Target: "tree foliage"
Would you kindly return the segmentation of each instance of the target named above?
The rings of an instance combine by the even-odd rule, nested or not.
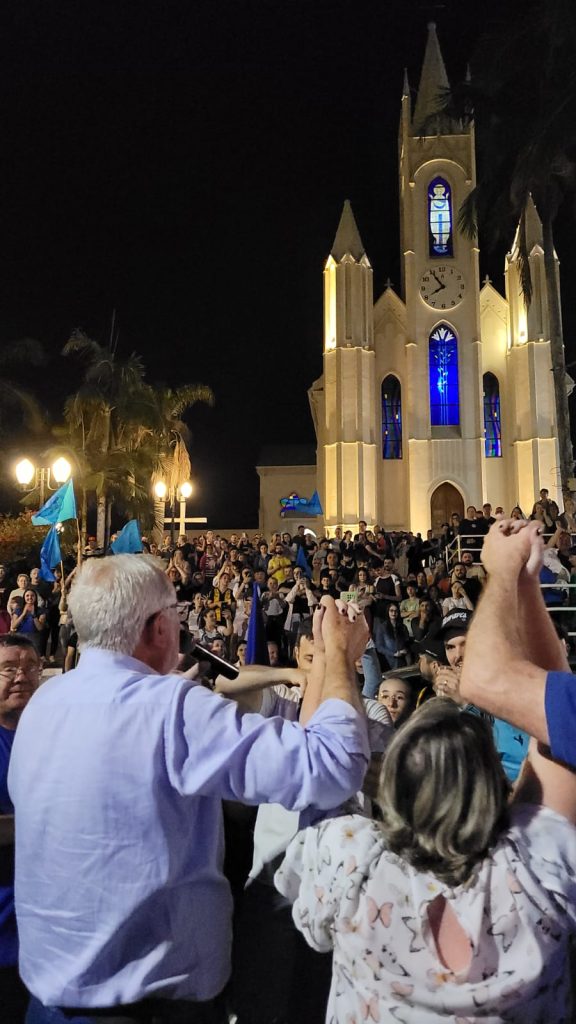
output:
[[[198,400],[213,405],[213,393],[206,385],[187,385],[176,389],[148,384],[145,378],[145,369],[140,357],[133,353],[127,358],[120,358],[114,345],[104,346],[77,329],[63,348],[63,355],[79,357],[83,366],[83,378],[80,388],[66,400],[64,411],[65,425],[56,430],[57,443],[50,455],[63,454],[73,463],[75,484],[81,495],[81,506],[85,532],[86,509],[91,495],[95,495],[98,511],[98,542],[103,546],[107,510],[111,502],[128,518],[138,518],[145,527],[153,525],[152,483],[161,476],[171,489],[190,476],[189,431],[182,417]]]
[[[533,288],[526,231],[529,199],[533,198],[542,222],[544,257],[562,489],[568,495],[573,471],[573,462],[561,314],[553,231],[560,211],[573,215],[576,192],[576,27],[572,0],[549,0],[545,5],[536,0],[502,4],[501,21],[481,39],[472,68],[472,75],[445,98],[442,109],[451,116],[475,127],[478,143],[478,181],[459,211],[459,228],[472,237],[480,230],[489,247],[508,240],[517,225],[518,259],[522,290],[527,307],[531,303]]]

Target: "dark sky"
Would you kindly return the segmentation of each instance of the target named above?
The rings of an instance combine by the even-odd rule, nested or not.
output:
[[[213,526],[257,524],[257,478],[253,468],[263,444],[313,441],[306,389],[322,370],[322,271],[345,198],[350,198],[374,270],[375,298],[388,275],[398,283],[397,134],[403,67],[407,64],[413,88],[417,85],[429,18],[435,19],[450,78],[460,79],[478,40],[480,5],[449,0],[437,5],[407,0],[115,0],[33,0],[3,5],[0,17],[0,339],[7,343],[24,335],[41,339],[53,357],[49,369],[31,380],[44,403],[56,411],[75,381],[73,369],[57,353],[75,326],[106,342],[113,307],[116,311],[121,352],[139,351],[152,381],[209,383],[217,396],[214,409],[197,408],[189,417],[194,436],[192,456],[198,492],[194,514],[208,514]],[[501,3],[483,1],[482,26],[501,14]],[[482,262],[501,287],[501,254]]]

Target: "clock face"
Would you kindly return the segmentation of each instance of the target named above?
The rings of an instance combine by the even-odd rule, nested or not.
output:
[[[420,294],[423,300],[431,307],[438,310],[448,310],[454,308],[463,300],[465,293],[465,282],[463,273],[457,266],[442,264],[426,268],[421,278],[420,287]]]

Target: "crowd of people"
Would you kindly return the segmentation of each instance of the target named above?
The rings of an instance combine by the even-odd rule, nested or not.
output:
[[[569,672],[573,509],[560,512],[542,491],[530,517],[485,506],[451,518],[439,538],[367,527],[318,539],[301,524],[294,534],[183,537],[144,543],[146,555],[92,556],[66,578],[44,584],[34,566],[11,579],[9,566],[0,567],[0,996],[5,1024],[90,1024],[104,1018],[117,1024],[363,1024],[367,1021],[568,1021],[567,948],[575,922],[576,803],[573,678]],[[194,660],[189,652],[194,641],[237,667],[234,679]],[[248,664],[258,619],[266,637],[267,664]],[[64,668],[40,685],[42,666]]]

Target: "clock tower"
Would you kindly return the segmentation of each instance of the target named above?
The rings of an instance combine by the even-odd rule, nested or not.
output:
[[[313,472],[325,520],[314,529],[357,528],[359,519],[391,529],[438,532],[452,514],[488,502],[509,512],[518,503],[528,513],[542,486],[558,501],[561,495],[546,280],[543,268],[542,226],[531,198],[526,211],[525,231],[533,282],[533,299],[528,311],[521,293],[517,237],[505,261],[506,295],[499,294],[488,279],[480,286],[478,241],[458,231],[458,211],[475,186],[475,126],[463,125],[440,110],[450,87],[434,24],[430,24],[418,88],[413,105],[407,74],[403,85],[398,146],[399,178],[401,287],[397,294],[390,282],[372,307],[372,269],[349,203],[345,204],[336,237],[324,270],[324,372],[308,391],[317,439],[317,465],[295,466],[281,477],[276,467],[259,468],[267,499],[261,522],[275,523],[272,482],[282,479],[285,493],[310,491]]]
[[[465,502],[480,503],[485,490],[483,467],[484,443],[480,327],[478,246],[457,230],[458,209],[475,185],[474,126],[465,127],[437,110],[442,96],[448,92],[449,84],[434,24],[431,23],[415,106],[413,112],[407,80],[403,89],[399,144],[401,256],[407,337],[404,382],[404,430],[409,468],[409,480],[405,516],[413,527],[430,517],[430,489],[449,481]],[[382,476],[385,518],[398,519],[394,501],[386,501],[385,465]],[[437,512],[443,521],[446,510],[440,502]]]

